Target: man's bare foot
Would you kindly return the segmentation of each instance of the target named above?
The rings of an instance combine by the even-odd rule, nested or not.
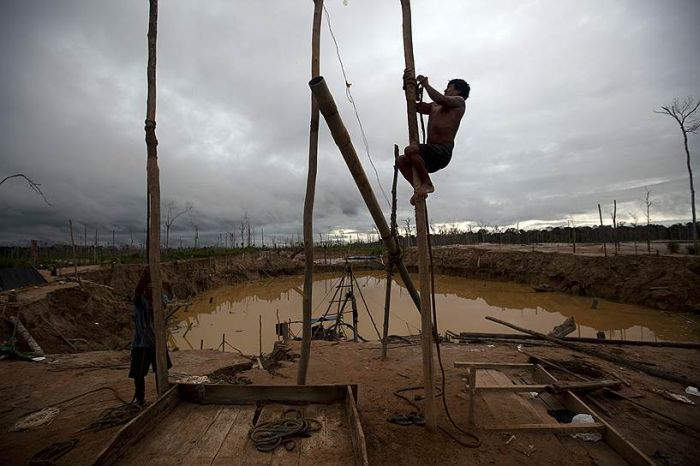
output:
[[[434,192],[434,186],[430,183],[425,183],[416,188],[416,194],[422,196],[426,196],[427,198],[427,194]]]
[[[422,194],[422,195],[417,192],[415,193],[414,193],[410,200],[411,205],[415,206],[416,201],[420,199],[425,199],[427,198],[427,194]]]

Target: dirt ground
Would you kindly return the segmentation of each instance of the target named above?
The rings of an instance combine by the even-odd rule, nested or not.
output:
[[[392,344],[387,361],[381,361],[378,343],[314,342],[307,382],[313,384],[333,383],[357,384],[359,389],[359,409],[365,434],[370,464],[423,465],[456,465],[477,464],[600,465],[625,464],[603,443],[589,443],[564,435],[519,433],[510,441],[511,433],[488,433],[476,430],[483,446],[475,449],[464,448],[441,432],[431,434],[417,426],[404,427],[386,422],[386,418],[395,413],[405,413],[413,409],[404,401],[393,395],[393,391],[422,384],[420,345]],[[131,380],[127,378],[128,352],[103,351],[49,357],[50,363],[4,361],[0,367],[0,392],[2,396],[0,407],[0,457],[6,465],[23,465],[34,453],[55,442],[78,438],[78,446],[57,464],[88,465],[117,431],[117,426],[98,432],[80,432],[106,408],[120,404],[112,391],[102,390],[58,406],[62,411],[49,426],[25,432],[7,432],[17,420],[28,413],[101,387],[111,387],[126,401],[132,394]],[[642,396],[636,400],[694,428],[695,432],[633,406],[627,402],[597,393],[593,396],[606,411],[601,415],[647,455],[662,459],[659,464],[692,465],[700,450],[696,441],[700,427],[699,407],[668,400],[652,390],[661,389],[682,394],[684,387],[563,349],[546,346],[532,346],[525,349],[541,357],[560,363],[583,374],[604,378],[619,377],[631,385],[630,393]],[[445,367],[447,402],[458,425],[466,426],[467,398],[462,380],[465,370],[453,368],[453,361],[527,362],[528,358],[519,352],[514,344],[442,344],[442,359]],[[699,351],[643,347],[614,347],[610,350],[665,368],[700,375]],[[217,369],[242,362],[241,358],[231,353],[204,351],[172,352],[171,382],[185,375],[205,375]],[[295,382],[297,367],[296,362],[287,362],[274,375],[258,368],[239,373],[257,384],[289,384]],[[477,425],[483,422],[510,423],[511,415],[491,400],[477,399]],[[440,406],[438,423],[459,436],[450,425]],[[149,400],[154,398],[153,379],[151,374],[147,381]],[[551,370],[561,380],[571,379],[567,374]],[[436,386],[440,383],[439,368],[436,364]],[[292,350],[298,350],[298,343],[291,342]]]
[[[89,464],[118,429],[112,428],[99,432],[80,432],[107,407],[121,404],[116,395],[128,401],[133,393],[128,372],[128,346],[131,335],[130,295],[137,280],[141,266],[117,266],[81,271],[82,286],[69,280],[69,272],[48,285],[17,290],[15,303],[7,293],[0,293],[0,342],[13,333],[8,317],[17,315],[49,356],[45,363],[0,360],[0,464],[24,464],[35,452],[56,442],[79,438],[78,446],[57,464]],[[423,465],[476,464],[620,464],[607,447],[562,436],[518,433],[512,441],[510,435],[480,432],[482,447],[474,449],[463,448],[442,433],[430,434],[420,427],[401,427],[385,421],[390,414],[412,410],[406,402],[393,395],[393,390],[422,384],[420,345],[392,347],[388,361],[380,361],[376,343],[359,344],[314,342],[308,383],[356,383],[359,387],[359,404],[371,464]],[[537,252],[461,246],[433,248],[436,272],[464,277],[547,285],[554,290],[638,304],[669,311],[700,312],[700,261],[697,257],[613,256]],[[695,464],[700,426],[698,407],[667,400],[653,390],[683,393],[684,387],[567,350],[541,345],[529,349],[536,354],[562,363],[595,379],[615,375],[629,383],[641,402],[692,427],[682,427],[619,399],[594,394],[602,415],[647,454],[663,465]],[[268,253],[167,263],[162,267],[166,290],[178,304],[210,288],[249,280],[302,272],[302,255]],[[462,384],[463,370],[452,368],[453,361],[525,362],[528,358],[518,352],[514,343],[443,345],[447,401],[458,424],[465,425],[467,400]],[[700,380],[700,354],[698,350],[605,346],[607,350]],[[173,351],[172,380],[181,375],[205,375],[216,369],[242,362],[234,354],[206,351]],[[35,431],[7,432],[22,416],[95,389],[101,390],[58,405],[61,411],[52,423]],[[255,368],[242,374],[256,383],[295,384],[296,363],[286,363],[275,376]],[[477,402],[477,419],[497,420],[510,417],[493,398]],[[415,250],[409,249],[404,256],[408,269],[415,267]],[[450,427],[441,409],[440,425]],[[148,390],[153,397],[153,379],[149,375]],[[570,376],[553,371],[558,378],[567,380]],[[318,269],[343,267],[318,265]]]

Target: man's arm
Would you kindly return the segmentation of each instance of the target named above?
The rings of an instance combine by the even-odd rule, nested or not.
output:
[[[431,103],[424,102],[420,102],[418,103],[417,104],[417,112],[423,114],[428,115],[431,113],[432,107]]]
[[[431,99],[437,104],[448,107],[465,107],[465,99],[460,96],[446,96],[435,89],[429,84],[427,77],[420,75],[417,78],[418,83],[422,85],[427,92]]]

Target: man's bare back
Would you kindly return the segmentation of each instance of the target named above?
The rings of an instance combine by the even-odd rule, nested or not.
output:
[[[422,102],[417,105],[417,112],[429,115],[428,127],[427,144],[406,147],[404,154],[397,159],[398,166],[403,176],[413,185],[413,169],[415,169],[421,184],[415,189],[415,193],[411,200],[413,204],[416,197],[425,197],[434,190],[429,174],[445,167],[451,159],[455,136],[459,128],[461,120],[466,110],[466,99],[469,94],[469,85],[461,79],[451,80],[443,94],[431,87],[427,77],[418,75],[417,80],[428,93],[433,102],[429,103]]]

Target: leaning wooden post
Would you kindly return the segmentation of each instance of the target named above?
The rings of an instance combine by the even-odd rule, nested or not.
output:
[[[382,239],[390,255],[397,258],[396,263],[397,269],[416,307],[420,312],[421,306],[421,298],[400,256],[401,252],[399,246],[388,225],[367,177],[345,126],[340,116],[336,105],[323,77],[319,76],[311,80],[309,84],[330,131],[344,159],[379,232]]]
[[[148,240],[149,250],[148,260],[152,288],[153,324],[156,348],[156,382],[158,395],[162,395],[169,389],[166,347],[165,322],[162,301],[162,285],[160,269],[160,197],[159,170],[157,158],[157,146],[158,142],[155,133],[156,121],[156,48],[157,26],[158,0],[149,0],[150,5],[149,14],[147,80],[148,84],[147,99],[147,109],[145,125],[147,152],[147,166],[149,225],[149,235]]]
[[[421,320],[423,368],[425,401],[424,408],[427,429],[434,432],[437,428],[434,391],[433,386],[432,327],[430,291],[426,203],[424,198],[420,198],[415,201],[417,246],[421,302]],[[413,51],[410,0],[401,0],[403,19],[403,32],[405,67],[404,79],[405,95],[406,95],[409,139],[411,145],[418,145],[418,125],[416,116],[417,86],[415,76],[415,65]],[[414,168],[413,174],[414,187],[418,187],[420,183]]]
[[[302,324],[302,335],[301,354],[297,376],[297,385],[305,385],[311,349],[311,330],[313,274],[313,209],[317,168],[318,135],[319,127],[319,109],[315,97],[311,95],[311,114],[309,144],[309,152],[308,169],[303,222],[305,268],[303,293]],[[320,30],[323,6],[323,0],[314,0],[314,11],[312,35],[312,50],[311,71],[312,79],[320,74]]]
[[[386,361],[387,355],[389,324],[389,319],[392,281],[395,258],[389,255],[386,268],[387,274],[385,301],[382,346],[382,359]],[[392,185],[392,208],[390,222],[391,234],[395,237],[397,226],[396,220],[397,200],[397,189],[398,167],[395,163]],[[397,145],[394,145],[394,156],[396,161],[399,155],[399,149]]]

